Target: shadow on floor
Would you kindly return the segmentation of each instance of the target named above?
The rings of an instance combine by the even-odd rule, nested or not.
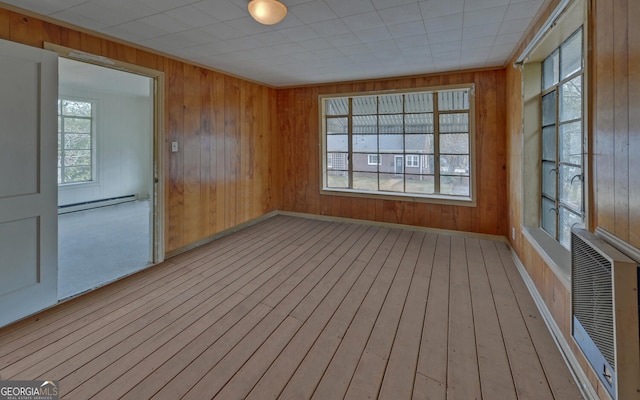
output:
[[[148,200],[131,202],[105,207],[59,215],[58,224],[59,236],[58,299],[64,299],[92,289],[149,266],[151,262],[150,206]]]

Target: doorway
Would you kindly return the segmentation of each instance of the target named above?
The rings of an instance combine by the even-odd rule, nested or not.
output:
[[[160,261],[155,253],[158,237],[154,234],[159,215],[154,206],[157,196],[154,148],[156,133],[155,80],[151,77],[71,59],[59,57],[58,132],[58,296],[60,300],[75,296],[136,272]]]

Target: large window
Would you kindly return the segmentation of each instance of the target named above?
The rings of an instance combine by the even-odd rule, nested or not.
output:
[[[93,180],[94,172],[94,160],[93,107],[92,102],[66,99],[58,99],[58,184],[64,184],[88,182]]]
[[[570,245],[570,232],[573,225],[583,223],[584,214],[583,163],[583,42],[582,29],[579,29],[550,54],[542,63],[541,124],[542,129],[541,140],[541,228],[568,249]]]
[[[406,196],[413,198],[432,198],[472,201],[473,141],[473,91],[471,86],[433,90],[396,93],[382,93],[334,97],[324,96],[320,100],[323,122],[322,126],[323,176],[323,190],[363,194]]]

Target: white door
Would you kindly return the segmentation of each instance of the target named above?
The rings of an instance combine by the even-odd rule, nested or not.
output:
[[[6,41],[0,39],[0,327],[57,303],[57,136],[57,54],[51,52]]]

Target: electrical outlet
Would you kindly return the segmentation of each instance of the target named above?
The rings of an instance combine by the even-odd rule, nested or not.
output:
[[[515,240],[516,238],[516,232],[515,227],[512,227],[512,239]]]
[[[171,141],[171,151],[175,153],[176,152],[178,152],[178,143],[177,141],[173,141],[172,143]]]

